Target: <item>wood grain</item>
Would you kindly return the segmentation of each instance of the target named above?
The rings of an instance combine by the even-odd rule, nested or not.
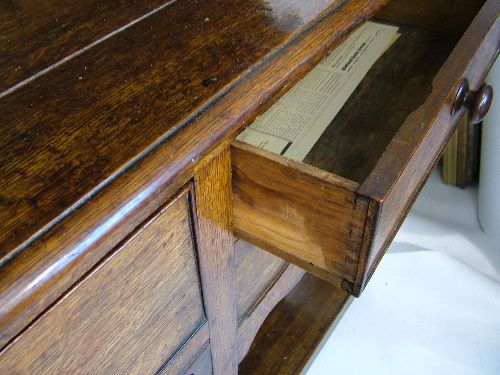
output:
[[[344,291],[310,275],[306,275],[296,286],[276,307],[267,318],[257,334],[248,354],[240,364],[239,369],[239,374],[272,375],[276,374],[285,375],[299,374],[305,368],[321,342],[328,334],[341,314],[348,300],[348,294]]]
[[[185,371],[184,375],[212,375],[212,367],[210,347],[208,345],[199,355],[195,360],[193,364]]]
[[[230,156],[228,148],[213,158],[202,163],[197,170],[195,177],[195,223],[199,264],[205,306],[209,327],[213,369],[215,375],[237,374],[237,313],[235,283],[234,239],[232,235],[232,206]]]
[[[478,88],[482,83],[498,53],[500,42],[500,23],[498,17],[500,10],[500,2],[491,0],[485,4],[434,79],[432,90],[423,105],[409,115],[391,141],[369,176],[358,190],[357,194],[373,199],[379,207],[373,210],[377,212],[376,226],[372,227],[367,264],[359,264],[364,271],[363,278],[356,281],[356,289],[361,290],[375,269],[382,256],[397,232],[417,196],[438,160],[449,138],[453,133],[462,114],[451,115],[451,109],[459,86],[464,77],[468,79],[473,90]]]
[[[13,374],[20,373],[54,374],[59,373],[119,373],[138,374],[155,373],[166,360],[175,353],[206,320],[204,313],[193,244],[187,195],[185,193],[165,207],[134,233],[110,256],[96,269],[78,284],[0,354],[0,367],[3,373]],[[182,319],[177,318],[182,313]]]
[[[304,163],[310,164],[323,170],[333,173],[361,184],[369,175],[406,118],[424,103],[432,88],[433,79],[451,52],[455,44],[453,38],[442,34],[414,28],[400,27],[398,40],[378,59],[304,159]]]
[[[236,282],[235,286],[236,290],[238,318],[238,322],[244,320],[252,311],[276,280],[284,271],[288,265],[284,260],[258,248],[251,244],[242,240],[238,240],[235,245],[235,272]]]
[[[132,22],[138,18],[167,2],[166,0],[139,1],[128,0],[119,1],[85,0],[81,1],[57,0],[18,0],[0,2],[0,93],[12,86],[74,53]]]
[[[356,184],[309,166],[236,141],[232,148],[232,158],[234,205],[234,228],[236,235],[278,255],[286,254],[303,261],[300,265],[307,269],[319,268],[342,279],[354,280],[358,262],[360,243],[354,242],[362,236],[366,206],[363,201],[356,202],[354,191],[358,188]]]
[[[469,26],[471,22],[485,2],[485,0],[441,0],[425,1],[403,0],[392,0],[378,12],[375,18],[388,22],[430,30],[447,33],[456,36],[461,36]]]
[[[205,352],[208,351],[208,355],[210,358],[209,337],[209,332],[208,325],[206,323],[197,330],[181,348],[181,349],[162,366],[157,373],[159,375],[177,375],[183,373],[184,370],[191,367],[194,361],[196,361],[201,351]],[[209,367],[212,368],[210,359]]]
[[[289,293],[305,274],[304,270],[294,265],[290,264],[266,293],[252,311],[240,324],[238,331],[238,362],[241,362],[249,350],[256,335],[265,319],[282,298],[283,298]]]
[[[334,284],[339,284],[355,295],[359,295],[378,262],[389,245],[440,154],[444,144],[453,130],[458,117],[452,118],[450,108],[456,89],[465,75],[460,70],[467,68],[477,86],[484,77],[497,53],[499,40],[497,21],[499,4],[488,2],[453,51],[452,38],[442,34],[404,27],[398,40],[375,65],[304,160],[320,170],[247,145],[236,143],[233,149],[235,232],[238,236],[268,250]]]
[[[176,2],[136,24],[8,95],[0,98],[0,151],[0,220],[4,229],[0,232],[0,259],[97,187],[162,137],[169,135],[204,108],[263,59],[284,43],[312,19],[339,2],[316,0],[312,2],[294,1],[292,5],[281,3],[274,8],[265,6],[260,0],[228,0],[212,1],[187,0]]]
[[[378,9],[386,0],[365,2],[347,1],[340,7],[329,7],[319,19],[303,18],[303,26],[297,25],[296,32],[288,28],[289,36],[284,42],[273,46],[266,58],[261,59],[213,99],[203,110],[203,116],[193,115],[174,131],[165,133],[160,140],[111,176],[97,187],[84,178],[80,182],[93,190],[81,200],[69,199],[68,204],[54,209],[55,221],[44,215],[38,216],[38,209],[32,208],[28,215],[36,225],[26,224],[8,204],[8,216],[17,223],[15,228],[3,227],[2,233],[8,237],[18,232],[18,238],[30,238],[18,247],[5,247],[9,260],[0,269],[0,330],[6,339],[11,338],[99,260],[148,214],[192,177],[195,165],[207,153],[229,141],[239,129],[268,107],[330,51],[354,28]],[[277,20],[272,17],[265,19],[277,27],[290,18],[281,15]],[[160,110],[148,102],[148,111],[161,114],[165,107],[163,102]],[[137,139],[150,134],[142,128],[138,127]],[[118,143],[121,150],[126,143],[129,150],[134,146],[124,141]],[[17,157],[9,160],[9,169],[16,163]],[[92,131],[92,127],[86,123],[81,129]],[[94,172],[101,175],[102,170],[98,168]],[[75,104],[71,101],[68,105],[70,109]],[[73,148],[82,147],[83,142]]]

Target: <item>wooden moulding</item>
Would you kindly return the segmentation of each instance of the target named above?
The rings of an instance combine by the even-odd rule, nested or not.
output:
[[[235,284],[237,299],[238,321],[240,323],[249,316],[259,303],[262,297],[269,289],[272,284],[281,276],[288,265],[286,261],[268,252],[264,251],[249,243],[238,239],[235,245]]]
[[[30,373],[76,373],[84,369],[90,373],[152,373],[158,371],[169,357],[174,357],[169,366],[184,367],[189,356],[194,355],[208,340],[207,319],[204,308],[197,266],[190,214],[189,189],[184,189],[178,198],[169,203],[127,238],[122,245],[89,274],[69,291],[22,334],[0,353],[0,367],[5,374]]]
[[[491,0],[486,3],[442,66],[437,66],[436,72],[416,72],[432,81],[432,86],[424,90],[417,107],[411,107],[394,129],[386,141],[380,142],[384,147],[368,161],[375,161],[368,168],[363,164],[350,174],[356,164],[349,160],[339,167],[345,167],[346,173],[329,172],[238,142],[233,142],[232,153],[235,230],[236,235],[290,261],[329,282],[343,287],[355,296],[360,294],[395,235],[441,154],[461,115],[451,116],[451,108],[458,88],[463,78],[468,78],[474,90],[480,85],[498,53],[500,27],[497,21],[500,5],[497,1]],[[363,170],[358,180],[351,177]],[[360,142],[370,142],[371,138],[366,136]]]
[[[241,362],[249,350],[256,335],[265,319],[277,304],[291,291],[304,275],[305,271],[297,266],[289,264],[280,276],[270,287],[268,291],[264,294],[259,302],[248,316],[240,323],[238,331],[238,362]]]
[[[112,107],[116,127],[110,124],[108,119],[86,123],[76,110],[71,112],[79,122],[67,125],[96,136],[93,126],[103,130],[114,129],[113,144],[103,141],[98,143],[106,144],[106,157],[113,158],[113,165],[107,164],[107,168],[93,167],[94,160],[106,161],[91,148],[84,154],[92,159],[90,164],[85,164],[79,181],[63,181],[79,188],[78,192],[64,187],[58,180],[52,182],[58,192],[50,198],[59,197],[61,205],[46,205],[55,209],[49,216],[34,206],[23,216],[35,220],[29,226],[13,211],[9,211],[9,220],[23,226],[2,232],[7,239],[15,232],[19,234],[15,243],[2,249],[5,261],[0,270],[0,344],[4,345],[10,340],[90,269],[128,234],[191,178],[198,162],[211,153],[217,153],[228,144],[238,129],[269,107],[288,87],[299,79],[340,42],[348,33],[382,6],[386,0],[368,2],[346,1],[339,8],[335,2],[331,7],[321,8],[318,1],[317,13],[309,16],[275,43],[273,49],[252,60],[250,65],[237,70],[221,68],[234,74],[199,90],[203,97],[186,110],[179,111],[177,106],[167,106],[163,100],[145,102],[148,124],[154,128],[153,139],[145,140],[146,133],[144,124],[131,128],[129,122],[121,123],[116,119],[127,118],[131,105],[121,99],[143,102],[146,97],[135,91],[141,86],[141,77],[157,69],[163,73],[162,66],[154,65],[149,71],[150,61],[140,66],[148,71],[124,87],[131,92],[122,92],[119,98],[120,108]],[[51,93],[64,92],[70,81],[62,79],[62,70],[58,69],[2,98],[0,105],[10,114],[14,113],[12,103],[27,103],[21,99],[29,95],[38,101],[33,110],[51,114],[53,122],[60,124],[55,108],[43,105],[48,97],[38,95],[39,90],[45,92],[44,83],[50,82]],[[73,73],[85,66],[85,61],[101,61],[92,54],[124,44],[126,51],[126,62],[131,60],[127,34],[111,39],[62,66],[68,76],[78,79]],[[72,85],[76,99],[85,96],[85,89],[96,88],[101,95],[109,81],[100,82],[100,76],[87,73],[84,86]],[[145,21],[126,33],[131,33],[138,28],[144,31],[144,40],[153,41],[149,30],[167,32],[154,21],[163,14],[157,13],[157,18]],[[79,101],[72,98],[68,103],[57,100],[54,105],[61,109],[63,119]],[[141,144],[134,148],[123,137],[126,133]],[[16,117],[19,123],[36,133],[39,129]],[[122,72],[128,80],[135,71],[131,66]],[[42,164],[35,166],[40,173],[53,165]],[[185,2],[175,2],[180,15],[184,10]],[[71,152],[81,152],[84,144],[71,147]],[[46,138],[39,134],[35,139],[40,142],[45,139],[53,140],[49,133]],[[147,44],[136,43],[138,50],[149,48]],[[102,114],[110,114],[110,108],[105,105]],[[102,64],[98,70],[110,76]],[[84,160],[69,154],[68,160]],[[204,2],[205,6],[212,11],[211,2]],[[172,109],[171,117],[161,114]],[[132,154],[123,155],[118,148]],[[259,46],[267,48],[267,44],[259,42]],[[265,20],[272,23],[273,19],[266,16]],[[76,131],[67,134],[78,135]],[[49,149],[37,143],[38,147]],[[230,50],[230,56],[236,55]]]

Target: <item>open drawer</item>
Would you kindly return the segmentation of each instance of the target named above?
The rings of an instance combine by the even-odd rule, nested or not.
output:
[[[302,162],[296,161],[236,140],[232,146],[234,213],[234,229],[237,236],[277,255],[332,283],[339,285],[356,296],[360,294],[401,224],[440,155],[464,110],[452,111],[461,83],[467,78],[471,89],[478,90],[498,53],[500,29],[497,21],[500,1],[490,0],[483,5],[471,0],[469,10],[476,6],[473,16],[458,5],[450,5],[448,9],[458,30],[446,29],[444,21],[433,12],[444,4],[457,4],[451,1],[428,1],[428,8],[420,2],[401,0],[390,3],[376,18],[401,25],[400,37],[375,64]]]

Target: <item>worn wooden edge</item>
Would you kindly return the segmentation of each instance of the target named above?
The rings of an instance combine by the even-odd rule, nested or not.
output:
[[[231,148],[244,152],[256,155],[258,157],[262,157],[282,166],[298,171],[304,175],[347,190],[356,191],[359,187],[361,185],[354,181],[352,181],[341,176],[328,172],[321,169],[305,163],[291,159],[244,142],[236,140],[231,143]]]
[[[368,201],[366,217],[364,229],[361,245],[359,261],[355,279],[351,286],[351,290],[348,291],[355,297],[359,297],[364,289],[368,280],[366,277],[366,269],[369,265],[369,260],[373,234],[374,234],[380,210],[380,203],[374,200],[368,200],[365,197],[358,197],[358,199],[362,199]]]
[[[175,132],[167,134],[138,157],[132,165],[128,165],[118,171],[95,190],[74,204],[55,221],[40,230],[32,237],[13,251],[16,255],[0,268],[0,302],[5,308],[0,311],[0,327],[3,337],[0,343],[7,342],[69,287],[101,258],[144,218],[192,177],[194,167],[200,159],[217,148],[222,147],[243,127],[264,111],[327,54],[331,51],[355,28],[372,15],[389,0],[381,0],[364,4],[354,1],[349,1],[312,22],[310,27],[305,29],[235,84],[232,88]]]
[[[391,243],[441,155],[448,140],[453,134],[461,114],[451,116],[451,110],[457,90],[463,78],[467,77],[473,88],[479,86],[497,56],[500,37],[500,30],[498,19],[500,5],[497,1],[491,0],[485,4],[455,48],[433,81],[433,90],[423,105],[410,114],[387,148],[371,174],[362,184],[357,191],[358,196],[374,201],[375,224],[367,222],[367,234],[364,238],[362,247],[366,261],[363,275],[358,273],[355,285],[355,294],[359,295],[373,273],[388,247]],[[384,233],[384,228],[392,228],[388,233]],[[430,158],[427,150],[434,150]],[[405,196],[399,195],[404,190]]]
[[[164,375],[169,374],[181,374],[185,369],[189,368],[196,359],[199,354],[206,348],[209,342],[209,333],[208,324],[206,323],[197,329],[179,350],[156,372],[160,374]]]
[[[253,309],[251,313],[240,323],[238,331],[238,362],[241,362],[247,353],[262,323],[279,301],[287,295],[296,285],[304,275],[305,271],[293,265],[289,265],[280,276],[275,283],[271,285],[268,291]]]

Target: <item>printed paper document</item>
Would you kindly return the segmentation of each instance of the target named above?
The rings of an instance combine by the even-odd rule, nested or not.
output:
[[[237,137],[237,139],[278,154],[300,161],[305,158],[313,146],[334,118],[376,61],[390,46],[399,36],[397,27],[371,22],[367,22],[355,32],[282,97],[267,111],[257,119]]]

